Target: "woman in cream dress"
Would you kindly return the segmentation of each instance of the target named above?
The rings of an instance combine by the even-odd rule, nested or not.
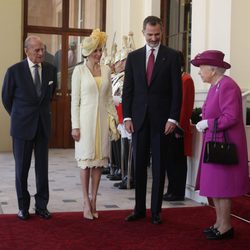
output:
[[[102,167],[108,164],[109,150],[109,117],[110,115],[117,120],[117,116],[114,104],[112,99],[111,84],[111,72],[109,67],[105,65],[100,65],[100,61],[102,54],[102,49],[106,41],[106,34],[98,29],[93,31],[91,35],[83,40],[82,45],[82,55],[86,58],[85,63],[75,67],[72,77],[72,92],[71,109],[72,131],[72,136],[75,141],[75,155],[78,165],[81,169],[80,175],[81,179],[84,203],[84,218],[91,219],[99,217],[96,211],[96,203],[97,193],[101,177]],[[89,195],[89,187],[91,179],[91,198]]]

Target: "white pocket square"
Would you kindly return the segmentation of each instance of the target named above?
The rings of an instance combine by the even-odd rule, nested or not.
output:
[[[48,85],[54,84],[53,83],[53,81],[49,81]]]

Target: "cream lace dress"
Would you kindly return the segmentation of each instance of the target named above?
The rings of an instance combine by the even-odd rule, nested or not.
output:
[[[91,160],[78,160],[78,167],[82,168],[83,169],[87,168],[100,167],[106,166],[108,163],[108,158],[106,158],[100,159],[100,125],[99,110],[98,108],[97,117],[96,129],[95,146],[95,159]],[[94,77],[98,88],[99,91],[102,83],[101,80],[101,76],[97,76],[99,77]]]

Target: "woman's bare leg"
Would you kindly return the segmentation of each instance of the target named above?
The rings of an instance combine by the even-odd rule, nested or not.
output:
[[[221,198],[219,199],[220,215],[220,225],[218,229],[222,234],[232,228],[231,221],[231,199],[227,198]]]
[[[97,195],[99,187],[100,179],[101,179],[102,169],[101,167],[95,167],[97,168],[92,168],[91,172],[92,182],[92,186],[91,184],[92,190],[91,189],[92,196],[91,203],[92,209],[92,213],[95,218],[98,218],[98,213],[96,211],[96,205]]]
[[[89,187],[90,173],[90,169],[88,168],[84,169],[81,169],[80,175],[82,186],[83,197],[84,205],[84,218],[90,219],[94,219],[93,218],[91,211],[91,206],[89,196]]]

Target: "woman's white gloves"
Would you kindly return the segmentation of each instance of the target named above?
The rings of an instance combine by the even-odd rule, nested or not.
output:
[[[208,121],[206,120],[202,120],[196,124],[196,129],[200,132],[204,132],[206,128],[207,130],[208,126]]]

